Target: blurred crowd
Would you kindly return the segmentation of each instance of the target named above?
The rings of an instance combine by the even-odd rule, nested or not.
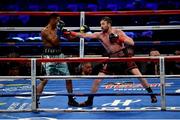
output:
[[[128,10],[148,10],[167,9],[180,9],[180,1],[178,0],[92,0],[88,1],[82,0],[43,0],[43,3],[42,0],[2,0],[0,7],[0,10],[5,11],[109,11]]]

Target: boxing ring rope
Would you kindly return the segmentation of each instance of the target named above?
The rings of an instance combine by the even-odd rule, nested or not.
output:
[[[112,111],[116,112],[125,111],[149,111],[146,109],[134,109],[128,110],[124,109],[110,110],[104,109],[106,110],[100,109],[101,110],[94,109],[88,110],[80,108],[75,110],[69,109],[56,109],[58,110],[50,109],[37,109],[36,102],[37,102],[36,99],[37,95],[36,94],[36,79],[43,78],[48,78],[55,79],[62,78],[58,80],[63,80],[68,78],[71,76],[43,76],[36,76],[36,63],[39,62],[113,62],[132,61],[145,61],[158,62],[160,67],[159,66],[160,71],[160,75],[154,76],[149,76],[145,75],[139,76],[122,76],[124,75],[115,76],[72,76],[72,78],[115,78],[132,77],[136,78],[137,77],[159,77],[160,79],[160,94],[155,94],[161,96],[161,107],[157,109],[151,109],[151,111],[168,110],[166,106],[166,95],[167,95],[175,96],[174,95],[170,93],[166,94],[165,87],[165,78],[169,76],[167,75],[165,75],[165,61],[180,61],[180,56],[171,56],[165,57],[161,56],[159,57],[142,57],[122,58],[54,58],[56,59],[48,58],[36,58],[38,59],[32,58],[0,58],[0,61],[12,61],[10,60],[17,61],[23,61],[23,62],[27,61],[31,61],[31,76],[28,76],[28,78],[31,78],[31,84],[32,88],[31,92],[32,102],[32,109],[30,110],[15,110],[11,111],[7,110],[0,110],[0,112],[24,112],[37,111],[56,112],[107,112]],[[113,93],[105,94],[106,93],[98,94],[92,94],[88,93],[90,94],[73,94],[71,95],[84,96],[88,96],[92,95],[99,96],[106,96],[104,95],[111,96],[128,96],[131,94],[117,94]],[[10,76],[0,76],[0,79],[8,78]],[[72,94],[57,94],[61,96],[67,96]],[[19,78],[19,76],[14,76],[13,75],[14,79]],[[49,94],[44,94],[44,96],[51,95]],[[28,95],[23,95],[26,96],[30,96],[30,94],[26,94]],[[150,94],[143,94],[144,96]],[[174,111],[180,111],[179,109],[178,109]],[[8,97],[8,96],[5,95],[4,96],[4,97]],[[136,95],[141,95],[139,94],[133,94]],[[180,94],[175,94],[175,95],[179,95]],[[12,95],[8,95],[11,96],[14,96]],[[24,77],[22,76],[21,76],[22,78]]]
[[[95,94],[91,93],[50,93],[46,94],[42,94],[39,96],[76,96],[80,97],[91,96],[147,96],[152,95],[161,96],[161,94],[156,93],[152,94],[146,93],[93,93]],[[15,97],[19,96],[24,97],[29,97],[32,95],[30,94],[3,94],[1,95],[0,96],[1,97]],[[166,93],[166,95],[171,96],[176,96],[180,95],[180,93]]]
[[[121,16],[138,15],[173,15],[180,14],[180,10],[139,10],[135,11],[105,11],[89,12],[85,12],[85,15],[90,16],[106,16],[104,15],[111,16]],[[45,16],[49,15],[53,13],[56,13],[60,15],[67,16],[78,16],[82,13],[80,12],[55,12],[57,11],[53,12],[45,11],[41,12],[25,11],[0,11],[0,15],[9,15],[13,16],[22,15],[39,16]]]
[[[180,45],[180,41],[135,41],[135,46],[144,46],[142,47],[149,46],[167,46],[165,45],[172,46],[176,46]],[[42,42],[18,42],[14,43],[16,42],[10,43],[12,42],[9,42],[5,43],[0,43],[0,46],[3,47],[15,46],[20,47],[26,47],[24,46],[30,47],[35,47],[33,46],[42,47],[44,46]],[[60,47],[79,47],[79,42],[61,42],[60,45]],[[101,43],[99,42],[85,42],[85,46],[90,47],[97,47],[101,46]]]
[[[159,56],[150,56],[146,57],[132,57],[112,58],[106,57],[90,58],[92,57],[88,58],[89,57],[83,58],[76,57],[72,58],[37,58],[34,60],[37,60],[39,62],[125,62],[123,61],[130,62],[132,61],[139,62],[137,61],[142,62],[146,61],[155,62],[159,62]],[[25,62],[29,62],[33,59],[31,58],[0,58],[0,61],[10,61]],[[180,61],[179,58],[180,56],[161,56],[164,57],[166,61]]]

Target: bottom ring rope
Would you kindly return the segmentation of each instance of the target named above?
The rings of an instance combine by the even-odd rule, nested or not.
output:
[[[41,109],[33,110],[35,111],[28,109],[30,110],[0,110],[0,112],[4,113],[8,112],[12,113],[19,112],[129,112],[127,111],[131,112],[144,111],[157,111],[161,110],[160,107],[158,109],[154,108],[156,109],[129,109],[131,110],[125,109]]]
[[[59,94],[57,93],[53,94],[48,94],[36,95],[39,96],[77,96],[81,97],[88,96],[100,96],[98,97],[103,96],[146,96],[153,95],[160,96],[160,93],[94,93],[96,94],[88,93],[75,93],[71,94],[65,93],[60,94],[59,92]],[[18,96],[25,97],[29,97],[32,95],[30,94],[1,94],[0,97],[13,97]],[[180,96],[180,93],[166,93],[167,96]]]
[[[62,109],[54,108],[56,109],[39,108],[35,110],[28,109],[20,110],[0,110],[0,113],[12,113],[27,112],[142,112],[155,111],[159,112],[157,111],[162,111],[161,107],[148,107],[133,109],[128,109],[112,108],[111,109],[109,108],[110,109],[106,108],[99,109],[95,107],[91,109],[75,108],[77,109],[70,108],[66,109]],[[167,107],[166,111],[169,111],[180,112],[180,107],[175,108],[177,109],[171,109],[176,107]]]

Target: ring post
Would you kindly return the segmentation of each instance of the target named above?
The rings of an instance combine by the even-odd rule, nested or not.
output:
[[[160,59],[159,65],[160,63],[160,83],[161,97],[161,110],[165,111],[166,109],[166,98],[165,83],[165,66],[164,57],[160,57],[159,61]]]
[[[32,94],[31,92],[32,102],[32,111],[36,111],[37,109],[37,103],[36,105],[37,101],[36,96],[37,98],[36,93],[36,59],[31,59],[31,90]]]
[[[79,50],[80,48],[80,52],[79,55],[80,53],[80,58],[83,58],[84,56],[84,38],[80,38],[80,46]],[[84,25],[85,23],[85,12],[80,12],[80,26]]]

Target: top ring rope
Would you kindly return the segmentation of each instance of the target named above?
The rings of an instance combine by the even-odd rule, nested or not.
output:
[[[138,11],[106,11],[90,12],[85,12],[85,15],[90,16],[106,16],[104,15],[113,16],[121,16],[138,15],[169,15],[180,14],[180,10],[142,10]],[[0,15],[23,15],[40,16],[46,16],[51,14],[52,13],[56,13],[61,15],[62,16],[79,16],[80,14],[80,12],[52,12],[46,11],[40,12],[24,11],[0,11]]]
[[[9,61],[7,62],[12,61],[15,62],[13,61],[20,62],[24,62],[31,61],[31,59],[29,58],[0,58],[0,61],[7,61],[5,62]]]

